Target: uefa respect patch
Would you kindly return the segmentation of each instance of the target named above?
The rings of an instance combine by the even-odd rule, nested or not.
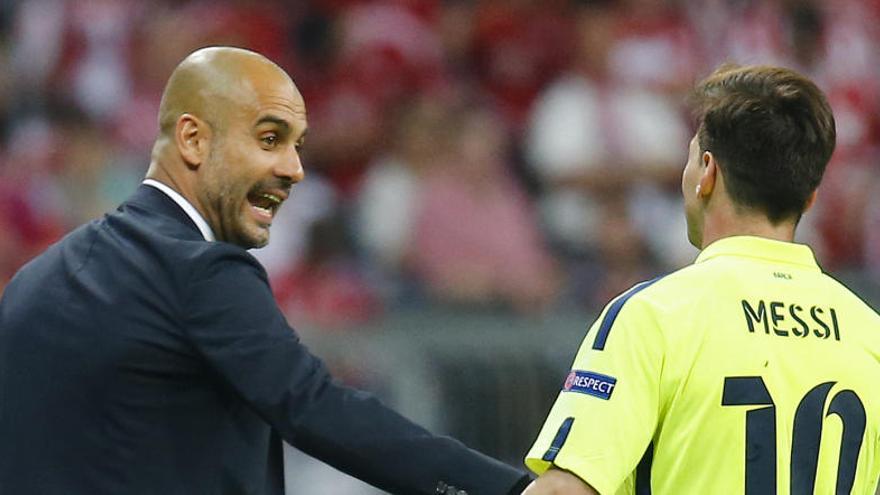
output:
[[[563,392],[575,392],[590,395],[605,400],[609,400],[612,394],[616,384],[616,378],[598,373],[580,370],[572,370],[566,378],[563,388]]]

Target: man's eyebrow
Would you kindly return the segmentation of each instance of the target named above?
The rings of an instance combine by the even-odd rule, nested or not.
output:
[[[289,131],[290,125],[287,120],[273,115],[267,115],[258,119],[254,126],[255,127],[265,123],[270,123],[278,125],[280,127],[284,128],[285,131]]]

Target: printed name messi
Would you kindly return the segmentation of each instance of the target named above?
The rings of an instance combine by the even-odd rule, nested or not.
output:
[[[577,370],[572,370],[569,374],[564,384],[563,391],[568,392],[576,392],[591,395],[605,400],[609,400],[616,384],[616,378],[601,374],[587,371]]]
[[[784,337],[794,336],[804,338],[810,335],[822,339],[828,339],[833,336],[834,340],[840,341],[840,330],[837,314],[834,308],[824,308],[814,304],[808,308],[795,304],[788,304],[777,301],[766,302],[761,300],[754,304],[742,299],[741,303],[749,333],[754,333],[762,324],[764,333],[769,335],[772,331],[774,335]]]

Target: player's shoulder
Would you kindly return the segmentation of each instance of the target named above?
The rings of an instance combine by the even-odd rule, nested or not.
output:
[[[599,319],[600,327],[608,329],[619,321],[626,321],[646,327],[662,327],[664,322],[670,319],[676,320],[685,314],[692,315],[695,309],[703,308],[700,299],[707,296],[705,269],[696,265],[690,266],[637,283],[610,301],[605,307]]]
[[[846,307],[849,311],[853,311],[857,312],[860,318],[879,324],[880,324],[880,315],[875,308],[864,300],[859,294],[844,283],[828,273],[823,272],[822,276],[824,281],[828,288],[825,292],[827,294],[834,294],[835,305]],[[880,330],[878,330],[878,338],[880,338]]]
[[[694,295],[701,293],[706,283],[707,274],[705,267],[698,265],[690,265],[669,273],[659,275],[653,278],[635,284],[613,300],[611,304],[624,302],[638,304],[666,304],[670,301],[689,299]]]

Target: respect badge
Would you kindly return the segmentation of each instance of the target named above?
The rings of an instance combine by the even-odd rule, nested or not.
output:
[[[601,374],[588,371],[578,370],[572,370],[567,377],[564,384],[563,392],[575,392],[590,395],[605,400],[609,400],[616,385],[616,378]]]

